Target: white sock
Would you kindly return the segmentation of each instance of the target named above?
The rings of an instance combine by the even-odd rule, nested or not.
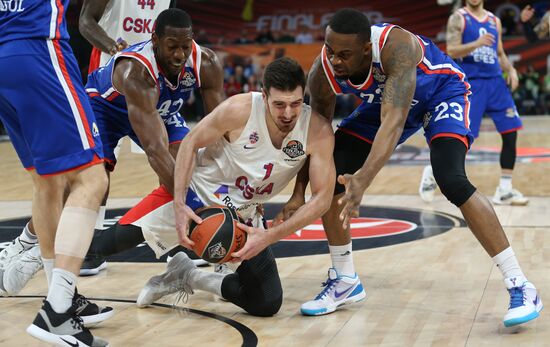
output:
[[[49,288],[50,286],[52,276],[52,272],[54,264],[54,259],[47,259],[42,257],[42,263],[43,261],[44,270],[46,275],[48,286]]]
[[[502,190],[506,191],[510,191],[512,188],[512,174],[501,174],[500,182],[499,185],[501,189]]]
[[[517,277],[521,277],[527,280],[519,265],[514,252],[512,248],[509,247],[504,250],[492,258],[495,263],[502,273],[505,278]]]
[[[27,249],[38,243],[38,239],[35,235],[31,233],[28,227],[30,223],[27,223],[19,237],[19,239],[25,247],[25,249]]]
[[[105,205],[101,205],[99,208],[98,215],[96,220],[95,229],[103,229],[104,221],[105,217],[106,207]]]
[[[222,297],[222,292],[221,290],[223,279],[226,275],[219,273],[202,271],[202,270],[195,269],[191,271],[190,276],[189,282],[192,288],[209,292]]]
[[[53,310],[58,313],[64,313],[71,307],[76,285],[77,276],[71,272],[58,268],[53,268],[51,282],[46,300],[49,302]]]
[[[350,242],[349,244],[338,246],[329,245],[329,248],[331,256],[333,267],[341,277],[341,275],[352,277],[356,276],[353,262],[352,249],[352,243]]]

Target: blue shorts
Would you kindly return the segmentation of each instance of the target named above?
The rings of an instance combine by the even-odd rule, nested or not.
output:
[[[484,79],[474,79],[470,80],[472,93],[471,98],[471,104],[470,119],[471,123],[470,128],[475,137],[478,137],[481,123],[484,114],[488,114],[492,119],[499,133],[508,133],[522,128],[522,123],[513,100],[512,95],[504,79],[500,75],[499,77]]]
[[[133,130],[126,109],[122,109],[110,103],[99,96],[93,96],[90,100],[93,109],[96,116],[102,142],[104,147],[103,149],[108,170],[113,171],[116,164],[116,158],[114,151],[120,139],[128,135],[135,143],[142,147],[140,142],[137,136]],[[166,128],[169,144],[174,143],[181,142],[190,130],[179,113],[163,120]]]
[[[101,139],[89,101],[83,87],[78,66],[68,42],[64,40],[16,40],[0,44],[0,95],[3,99],[0,115],[23,166],[28,169],[35,169],[39,175],[54,174],[102,162],[103,155]]]
[[[441,93],[434,95],[424,107],[417,109],[412,109],[407,119],[401,136],[397,144],[400,144],[404,142],[421,128],[424,127],[425,136],[428,144],[434,139],[440,137],[454,137],[459,139],[469,148],[473,142],[474,138],[468,127],[468,115],[470,104],[465,87],[450,95],[446,93]],[[380,126],[380,111],[376,109],[377,115],[367,114],[374,111],[372,105],[364,101],[359,106],[352,114],[344,119],[339,125],[339,129],[347,133],[362,139],[368,143],[372,143]]]

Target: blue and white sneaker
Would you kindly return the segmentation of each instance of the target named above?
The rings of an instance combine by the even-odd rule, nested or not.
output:
[[[328,272],[328,280],[321,285],[325,288],[317,295],[315,299],[302,304],[301,309],[301,313],[308,316],[323,315],[331,313],[338,309],[340,306],[357,302],[362,300],[366,297],[366,293],[357,274],[353,277],[345,276],[338,276],[337,272],[334,268],[330,268]]]
[[[525,323],[539,317],[539,312],[544,308],[541,300],[534,285],[523,277],[511,277],[504,280],[510,296],[510,303],[508,311],[503,320],[504,326],[509,327]]]

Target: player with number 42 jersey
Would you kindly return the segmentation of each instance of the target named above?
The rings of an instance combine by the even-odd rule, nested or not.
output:
[[[105,159],[110,170],[114,169],[116,159],[113,151],[121,137],[128,136],[139,145],[141,143],[132,128],[128,115],[128,111],[125,96],[120,93],[114,85],[112,78],[115,65],[122,59],[131,59],[143,65],[148,73],[156,83],[159,93],[159,98],[156,108],[166,127],[169,143],[180,142],[189,131],[183,118],[178,112],[183,104],[187,101],[195,88],[201,87],[200,75],[201,61],[201,47],[193,41],[191,53],[179,75],[176,85],[172,84],[165,75],[155,57],[152,41],[149,40],[129,47],[113,56],[106,65],[91,73],[86,84],[86,91],[90,97],[92,106],[98,120],[98,126],[105,141]]]

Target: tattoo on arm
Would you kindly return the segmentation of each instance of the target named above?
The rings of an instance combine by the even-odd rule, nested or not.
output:
[[[415,58],[417,52],[409,42],[399,42],[393,47],[388,58],[384,61],[385,69],[388,73],[388,77],[384,88],[382,100],[382,104],[390,104],[395,107],[405,108],[409,108],[413,97],[416,85],[416,65]]]
[[[335,103],[336,97],[328,82],[321,64],[319,56],[314,63],[310,71],[307,84],[311,97],[310,104],[313,109],[326,118],[330,120],[332,119],[335,108]]]
[[[446,40],[447,45],[458,45],[462,43],[462,19],[461,15],[457,13],[453,13],[449,18],[447,25]]]

